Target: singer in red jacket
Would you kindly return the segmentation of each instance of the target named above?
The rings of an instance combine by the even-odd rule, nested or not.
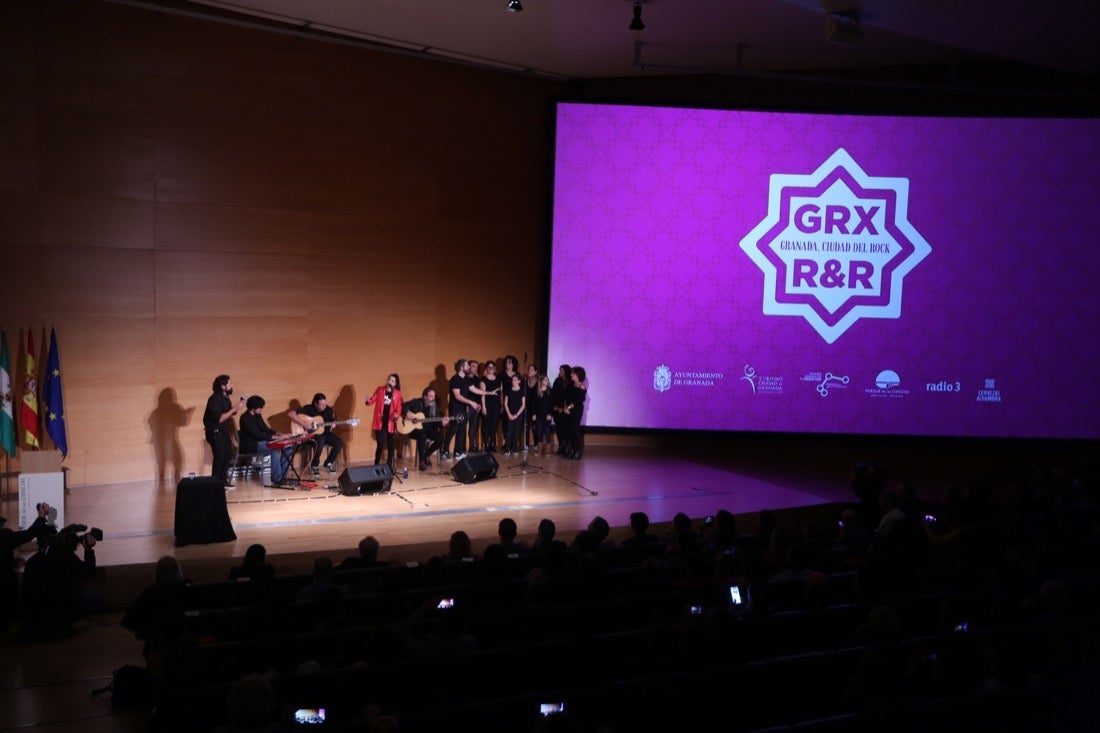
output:
[[[380,464],[384,440],[387,451],[387,462],[392,470],[394,467],[396,420],[402,413],[402,397],[400,389],[400,377],[394,372],[388,376],[384,385],[378,387],[366,402],[367,406],[374,405],[374,413],[372,426],[376,440],[375,466]]]

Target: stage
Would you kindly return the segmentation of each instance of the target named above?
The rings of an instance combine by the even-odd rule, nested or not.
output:
[[[843,462],[839,462],[833,475],[821,475],[818,480],[796,479],[792,473],[765,476],[730,465],[712,465],[647,447],[593,446],[580,461],[531,454],[525,468],[522,456],[497,454],[498,476],[463,485],[450,474],[454,461],[443,461],[422,472],[412,467],[403,479],[404,462],[397,464],[397,474],[388,492],[347,497],[339,491],[338,473],[323,472],[311,490],[266,488],[259,475],[243,476],[224,494],[236,541],[175,546],[174,526],[177,483],[176,479],[71,488],[66,491],[65,521],[102,528],[105,538],[96,548],[98,564],[106,568],[150,564],[164,554],[174,555],[193,575],[208,567],[220,578],[226,563],[242,556],[249,544],[262,543],[282,571],[309,570],[298,558],[329,554],[337,561],[353,551],[361,537],[372,534],[382,543],[382,557],[401,562],[422,561],[445,548],[451,532],[461,529],[471,536],[476,552],[495,539],[497,523],[506,515],[517,520],[521,537],[532,537],[541,518],[554,519],[560,538],[568,541],[596,515],[604,516],[613,527],[626,527],[630,513],[644,510],[654,524],[667,523],[677,511],[699,518],[725,508],[737,515],[846,500],[851,497]],[[18,516],[15,496],[5,493],[0,510],[7,517]]]
[[[521,456],[497,454],[498,476],[464,485],[451,476],[453,461],[436,462],[428,471],[418,471],[411,457],[397,463],[398,474],[388,492],[345,497],[338,488],[338,473],[322,472],[316,489],[302,490],[266,488],[258,475],[242,477],[224,494],[236,541],[176,546],[174,531],[177,478],[69,488],[66,492],[65,520],[102,528],[105,538],[96,548],[98,564],[106,569],[108,584],[131,569],[147,582],[149,566],[162,555],[175,555],[193,580],[220,580],[252,543],[263,543],[279,572],[308,572],[313,558],[326,553],[337,561],[353,553],[360,538],[371,534],[381,542],[381,557],[392,562],[421,562],[444,551],[451,532],[462,529],[471,537],[476,553],[495,540],[498,521],[506,515],[516,520],[521,539],[532,539],[541,518],[555,520],[559,538],[568,541],[597,514],[612,524],[612,540],[624,537],[631,512],[645,511],[654,525],[666,525],[678,511],[697,519],[725,508],[737,515],[739,532],[753,532],[758,512],[852,501],[849,467],[857,461],[873,460],[892,468],[890,482],[913,481],[923,499],[938,500],[949,483],[983,476],[1007,491],[1011,480],[1045,463],[1080,460],[1093,446],[1088,444],[1038,445],[1006,441],[982,443],[904,438],[869,440],[812,436],[709,436],[659,444],[650,439],[635,439],[634,445],[593,435],[582,461],[531,454],[525,468]],[[0,509],[13,529],[18,510],[14,486],[5,486]]]

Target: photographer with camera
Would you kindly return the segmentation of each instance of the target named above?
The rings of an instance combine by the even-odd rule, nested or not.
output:
[[[26,530],[15,531],[6,527],[6,519],[0,515],[0,633],[5,632],[17,615],[19,603],[19,582],[15,552],[18,547],[46,533],[51,529],[48,523],[51,507],[44,502],[37,505],[38,516]]]
[[[48,532],[38,537],[39,551],[27,561],[24,571],[23,592],[23,630],[25,638],[59,638],[71,633],[73,624],[96,610],[102,604],[99,594],[87,588],[87,582],[94,577],[96,566],[95,545],[104,538],[101,530],[80,524],[70,524],[58,532]],[[82,558],[77,555],[77,549],[82,549]]]

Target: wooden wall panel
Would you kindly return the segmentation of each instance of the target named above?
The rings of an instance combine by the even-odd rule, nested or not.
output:
[[[15,346],[20,322],[58,327],[70,448],[70,485],[185,475],[210,469],[200,420],[214,375],[229,372],[241,393],[263,394],[272,425],[287,430],[286,410],[325,391],[342,419],[359,416],[365,423],[343,430],[350,460],[368,460],[375,450],[365,399],[390,371],[400,372],[411,397],[431,381],[444,389],[455,358],[534,353],[538,328],[547,216],[549,108],[553,83],[285,37],[95,1],[45,0],[17,13],[0,38],[12,38],[13,61],[0,70],[1,91],[16,104],[0,112],[6,155],[0,159],[0,211],[13,213],[0,226],[0,257],[5,264],[0,316]]]
[[[43,244],[63,246],[78,245],[135,249],[151,249],[154,238],[153,204],[149,201],[76,196],[42,196],[42,214],[41,231]]]
[[[170,251],[156,253],[156,309],[158,317],[169,318],[188,317],[202,319],[242,318],[254,316],[295,318],[304,314],[309,295],[303,287],[292,287],[296,278],[294,274],[308,271],[310,261],[307,255],[257,256],[249,253]]]
[[[154,305],[153,253],[148,250],[132,250],[113,248],[44,246],[43,267],[47,268],[47,281],[50,295],[48,305],[55,318],[60,316],[107,317],[152,317]]]
[[[11,253],[18,253],[28,248],[37,248],[40,242],[41,233],[40,220],[40,197],[28,190],[10,190],[0,189],[0,246],[11,245]],[[6,269],[13,266],[13,259],[5,259],[5,281],[10,271]]]
[[[154,193],[155,143],[149,138],[56,127],[44,125],[40,128],[41,151],[40,156],[42,190],[46,193],[114,197],[144,200],[152,199]]]
[[[38,131],[23,122],[5,121],[0,123],[0,158],[4,163],[0,168],[0,188],[15,190],[34,190],[38,188],[39,175],[37,151],[38,145]]]
[[[300,255],[308,252],[312,232],[316,226],[317,215],[310,212],[204,205],[157,203],[156,208],[157,235],[155,245],[158,250],[203,251],[249,253],[278,261],[288,255]]]

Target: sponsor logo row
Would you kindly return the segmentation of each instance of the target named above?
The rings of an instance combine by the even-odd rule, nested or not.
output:
[[[906,384],[898,372],[892,369],[884,369],[865,384],[857,384],[850,375],[827,371],[808,371],[790,380],[793,389],[812,387],[821,398],[828,398],[840,392],[857,392],[872,398],[901,399],[916,393],[973,397],[976,403],[1000,403],[1003,398],[994,378],[986,378],[979,385],[967,384],[957,379],[943,379],[921,383]],[[696,370],[675,370],[663,363],[653,370],[653,389],[660,393],[686,388],[701,388],[706,389],[722,386],[731,380],[724,372]],[[759,373],[752,364],[746,364],[735,380],[753,396],[785,394],[788,382],[785,376]]]

